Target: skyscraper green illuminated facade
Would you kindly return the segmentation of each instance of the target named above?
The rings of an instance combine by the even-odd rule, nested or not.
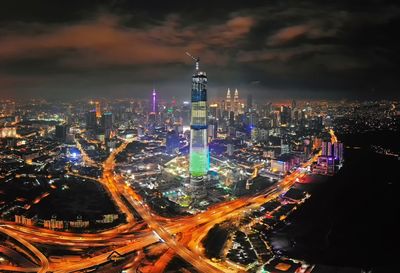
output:
[[[207,77],[205,72],[199,71],[199,61],[197,58],[196,63],[196,70],[192,77],[191,106],[191,127],[190,150],[190,164],[191,186],[194,193],[199,192],[204,192],[204,185],[203,178],[207,175],[209,168],[209,153],[207,135],[207,88]]]

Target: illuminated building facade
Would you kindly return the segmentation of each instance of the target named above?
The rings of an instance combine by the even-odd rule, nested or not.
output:
[[[152,95],[152,102],[151,109],[153,113],[157,114],[158,111],[157,100],[156,90],[154,89],[153,88]]]
[[[251,94],[248,94],[247,97],[247,111],[250,112],[252,111],[253,105],[253,98]]]
[[[148,115],[148,119],[149,125],[153,126],[154,125],[159,122],[159,110],[157,97],[157,93],[155,89],[153,87],[152,93],[150,107],[150,111]]]
[[[55,130],[55,138],[59,140],[60,141],[65,142],[67,137],[68,129],[69,129],[67,125],[63,124],[61,125],[56,125]]]
[[[338,167],[340,168],[340,165],[343,160],[343,143],[337,141],[336,136],[333,142],[323,141],[321,144],[321,154],[318,158],[317,164],[313,164],[312,168],[313,174],[333,175]]]
[[[2,127],[4,128],[0,128],[0,138],[15,138],[17,135],[17,128],[15,127]]]
[[[87,111],[86,118],[86,128],[88,129],[95,130],[97,127],[97,121],[96,114],[96,110],[92,110],[88,112]]]
[[[282,105],[280,108],[280,126],[289,126],[289,125],[291,121],[291,110],[288,106]]]
[[[199,71],[199,59],[196,59],[196,70],[192,77],[191,106],[191,123],[190,152],[190,164],[189,169],[191,178],[190,182],[193,196],[199,198],[205,195],[204,179],[208,172],[209,168],[209,153],[207,137],[207,130],[208,126],[207,121],[207,92],[206,88],[207,84],[207,77],[205,72]]]
[[[113,126],[113,117],[111,112],[105,112],[107,113],[103,113],[102,118],[102,125],[104,132],[105,139],[110,139],[111,137]]]
[[[101,118],[102,115],[101,110],[101,106],[99,101],[97,101],[95,102],[96,118]]]
[[[229,87],[227,91],[225,106],[226,108],[225,110],[229,112],[232,110],[232,106],[231,95]]]
[[[238,115],[240,111],[240,110],[239,93],[237,89],[235,89],[235,91],[233,101],[234,107],[233,105],[233,110],[235,113],[235,115]]]
[[[179,135],[177,131],[173,130],[169,131],[168,131],[166,135],[166,153],[169,154],[176,154],[179,150],[179,143],[180,145]]]

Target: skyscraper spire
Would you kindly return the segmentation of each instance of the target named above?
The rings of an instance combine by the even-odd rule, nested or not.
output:
[[[233,110],[231,109],[232,107],[232,101],[230,89],[228,87],[226,98],[226,109],[224,110],[229,111]]]
[[[148,116],[148,119],[149,125],[154,126],[159,121],[158,118],[159,117],[158,113],[159,107],[158,108],[157,92],[155,88],[153,87],[151,95],[150,104],[149,106],[150,108]]]
[[[152,111],[153,113],[157,113],[157,109],[156,96],[156,90],[153,86],[152,95]]]
[[[233,106],[235,114],[235,115],[239,114],[240,106],[239,97],[239,93],[237,89],[235,89],[235,91],[233,101]]]
[[[199,71],[199,63],[200,61],[199,56],[196,60],[196,65],[195,63],[196,71]]]
[[[230,88],[228,88],[227,91],[227,95],[226,96],[227,100],[230,100],[231,99]]]

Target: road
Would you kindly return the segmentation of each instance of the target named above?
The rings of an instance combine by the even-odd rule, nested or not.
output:
[[[47,258],[34,246],[21,237],[17,234],[4,228],[2,225],[0,228],[0,232],[1,232],[13,238],[14,239],[35,255],[38,260],[40,264],[40,268],[38,270],[36,267],[36,272],[41,273],[43,273],[48,272],[49,268],[49,262]]]
[[[1,227],[0,231],[17,240],[34,254],[41,268],[27,268],[21,270],[27,272],[33,272],[34,269],[38,272],[71,272],[93,268],[109,261],[108,257],[114,250],[123,255],[141,250],[147,246],[159,242],[160,237],[170,248],[162,258],[154,270],[165,267],[173,252],[181,257],[200,272],[238,272],[225,263],[219,264],[213,263],[205,257],[200,242],[214,225],[233,218],[247,212],[276,197],[286,191],[296,183],[296,179],[304,176],[300,168],[280,181],[272,188],[253,196],[245,197],[215,205],[207,210],[194,216],[188,216],[169,219],[152,214],[146,205],[141,202],[140,198],[132,188],[126,185],[122,177],[114,173],[116,155],[125,149],[132,140],[124,143],[112,152],[108,158],[103,164],[103,178],[98,180],[110,193],[113,200],[121,211],[126,214],[128,223],[105,231],[93,234],[80,234],[49,230],[31,226],[20,226],[10,222],[5,223]],[[60,245],[66,248],[79,247],[112,247],[109,251],[87,258],[81,258],[79,262],[68,260],[62,263],[50,263],[44,255],[34,246],[30,242],[39,243],[43,245]],[[144,230],[139,228],[131,209],[135,209],[147,225]],[[317,155],[300,167],[306,168],[319,156]],[[185,240],[176,240],[179,232]],[[2,268],[1,270],[8,271],[12,269]],[[12,271],[20,271],[21,267],[16,270]],[[128,200],[128,204],[122,200]]]

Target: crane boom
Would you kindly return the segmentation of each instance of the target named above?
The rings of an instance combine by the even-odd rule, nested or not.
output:
[[[196,58],[189,53],[190,52],[185,52],[186,54],[187,55],[193,59],[196,63],[196,70],[199,70],[199,60],[200,62],[199,57]]]
[[[193,57],[189,52],[185,52],[187,56],[191,57],[193,60],[197,61],[197,58]]]

